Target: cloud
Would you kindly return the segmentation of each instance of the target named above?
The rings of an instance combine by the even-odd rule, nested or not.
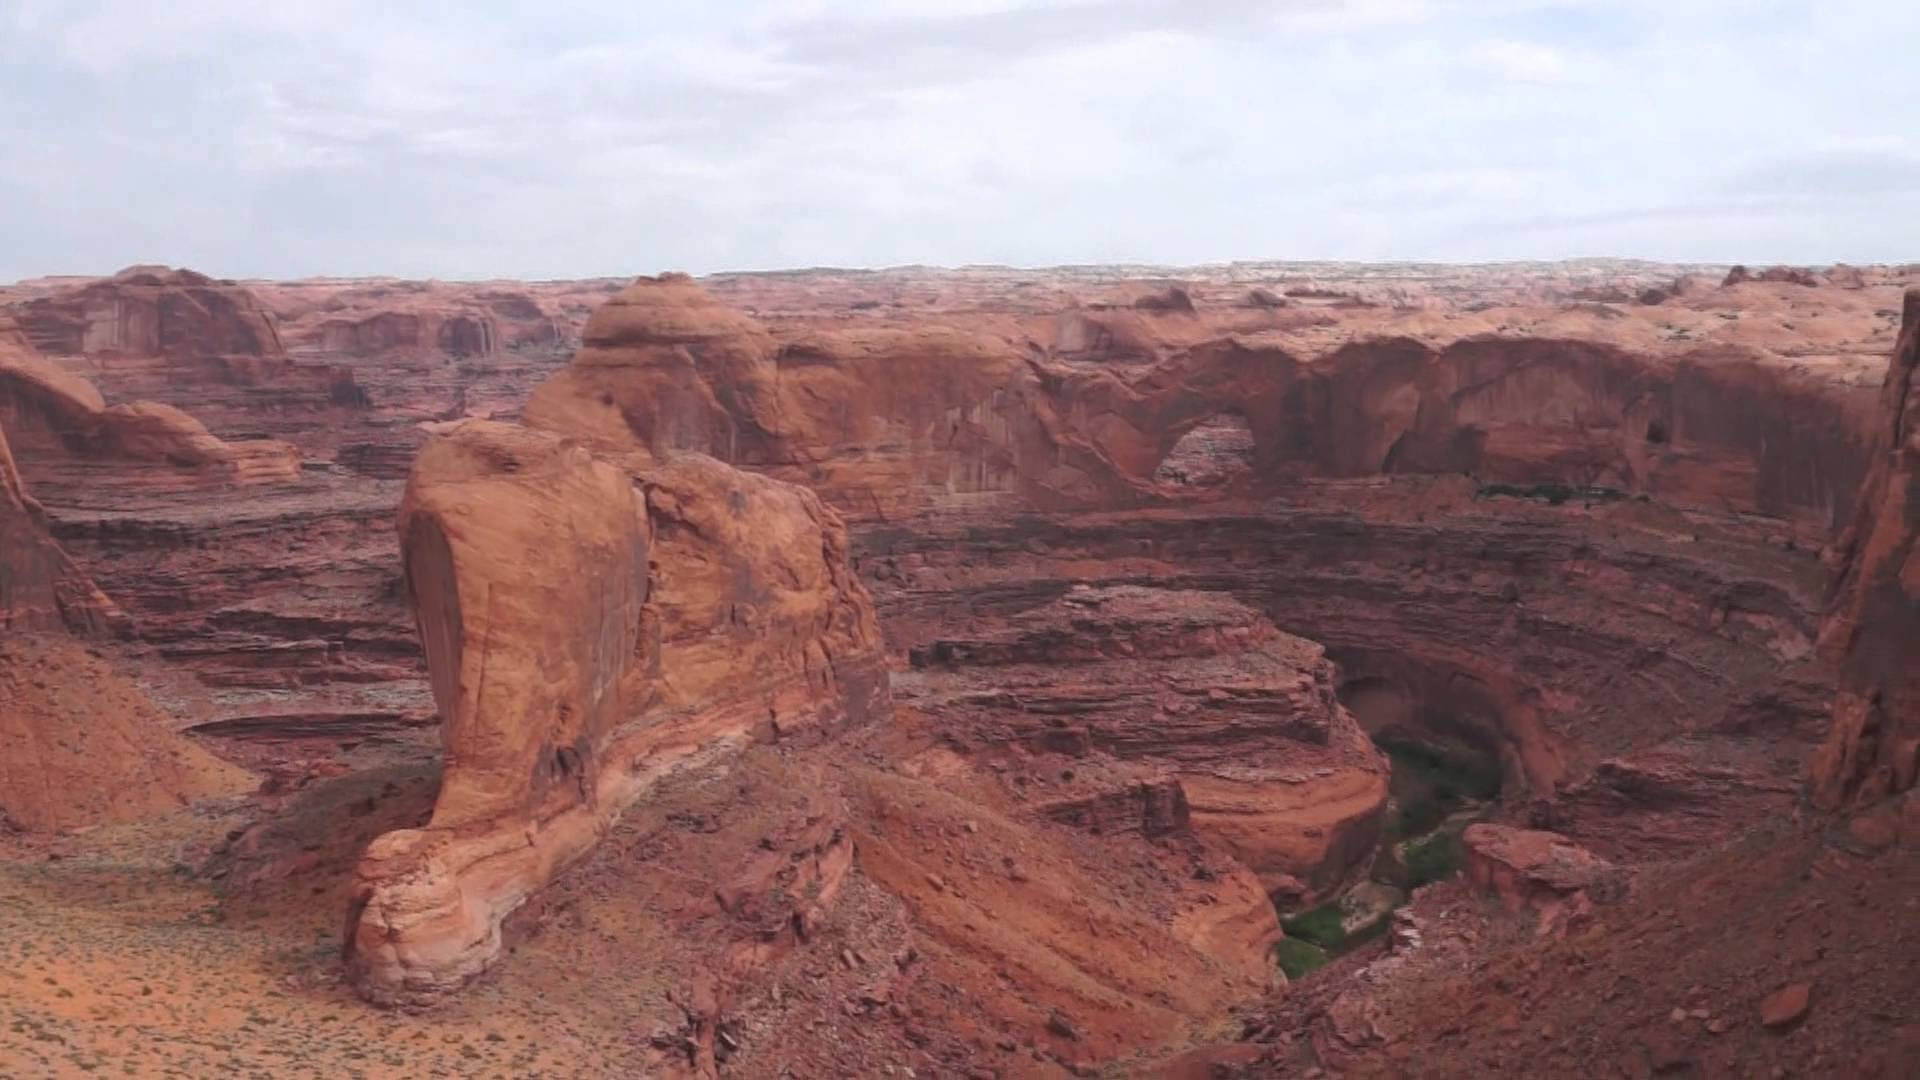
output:
[[[554,276],[823,264],[1136,261],[1189,262],[1241,257],[1478,259],[1608,253],[1693,259],[1911,259],[1920,253],[1920,220],[1911,212],[1920,170],[1899,110],[1871,107],[1907,94],[1894,42],[1920,38],[1920,11],[1888,0],[1842,5],[1756,0],[1078,0],[744,0],[685,6],[549,0],[538,7],[364,0],[11,0],[0,5],[0,278],[168,261],[235,276],[334,273]]]
[[[1742,170],[1728,181],[1727,190],[1732,195],[1789,195],[1812,198],[1920,193],[1920,149],[1909,145],[1897,135],[1875,138],[1830,141],[1828,145],[1779,155]]]
[[[1567,52],[1559,48],[1531,42],[1496,39],[1491,39],[1472,45],[1465,54],[1467,64],[1483,69],[1499,78],[1517,82],[1538,83],[1553,83],[1565,81],[1575,66]]]

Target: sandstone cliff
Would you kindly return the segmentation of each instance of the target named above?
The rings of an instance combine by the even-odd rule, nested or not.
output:
[[[449,428],[420,455],[400,517],[408,577],[447,743],[447,767],[433,819],[424,829],[389,834],[372,845],[361,868],[348,932],[347,959],[364,994],[388,1003],[432,1001],[482,971],[499,955],[501,924],[512,911],[590,849],[618,814],[664,772],[697,755],[840,721],[862,722],[885,713],[887,692],[870,601],[845,564],[845,534],[836,517],[805,492],[692,456],[638,472],[549,432],[472,421]]]
[[[43,508],[28,494],[14,462],[4,428],[0,426],[0,629],[11,633],[49,629],[69,629],[86,632],[100,632],[124,621],[119,609],[68,556],[46,531]]]
[[[44,832],[134,820],[178,808],[200,797],[234,792],[247,784],[248,776],[172,731],[170,719],[96,651],[83,647],[68,634],[98,638],[129,631],[126,616],[51,536],[45,511],[30,494],[9,445],[6,423],[0,423],[0,828]],[[13,364],[19,343],[0,321],[0,364]],[[84,402],[89,388],[80,382],[77,397]],[[0,368],[0,380],[14,368]]]
[[[1788,369],[1755,352],[1682,340],[1626,346],[1562,336],[1500,332],[1482,322],[1368,336],[1367,325],[1403,325],[1382,314],[1314,350],[1312,335],[1231,337],[1180,345],[1180,327],[1152,347],[1066,356],[993,319],[766,323],[728,307],[684,276],[639,280],[592,321],[576,361],[533,393],[528,419],[567,427],[609,451],[650,455],[690,449],[813,487],[854,521],[854,547],[896,649],[925,647],[957,619],[1023,611],[1059,597],[1065,582],[1166,584],[1236,593],[1286,630],[1325,644],[1343,671],[1342,694],[1369,700],[1364,725],[1468,739],[1503,761],[1511,791],[1541,798],[1541,819],[1614,857],[1697,844],[1790,805],[1831,677],[1812,653],[1821,607],[1821,571],[1810,549],[1847,513],[1869,454],[1860,397],[1849,383]],[[1193,319],[1127,306],[1126,318]]]
[[[1920,289],[1906,294],[1903,331],[1890,362],[1882,392],[1872,464],[1859,499],[1857,516],[1841,544],[1843,563],[1823,641],[1840,656],[1840,688],[1833,707],[1832,731],[1812,766],[1812,793],[1817,804],[1830,809],[1849,803],[1867,803],[1913,788],[1920,771]]]
[[[37,354],[24,340],[31,335],[11,333],[13,321],[0,314],[0,418],[12,431],[23,450],[54,456],[112,457],[132,463],[155,464],[182,477],[199,476],[202,482],[246,484],[292,480],[299,471],[299,454],[289,444],[270,440],[231,442],[214,437],[200,422],[174,406],[144,400],[110,406],[92,382]]]
[[[622,284],[611,280],[564,282],[469,282],[415,281],[375,278],[245,283],[275,319],[288,352],[395,362],[424,357],[465,361],[494,361],[501,353],[568,350],[578,345],[581,328],[596,306]]]
[[[57,355],[110,354],[180,358],[247,357],[267,360],[284,359],[285,351],[273,322],[251,293],[234,282],[219,281],[189,270],[136,265],[118,274],[22,304],[16,312],[26,335],[41,352]]]
[[[1191,432],[1220,417],[1238,417],[1251,431],[1251,469],[1239,489],[1258,494],[1292,478],[1465,473],[1489,483],[1610,488],[1718,510],[1755,511],[1803,521],[1816,532],[1847,516],[1866,457],[1858,400],[1842,388],[1758,364],[1756,354],[1722,347],[1636,351],[1581,339],[1506,335],[1360,337],[1316,355],[1293,343],[1235,337],[1079,359],[996,330],[927,323],[781,332],[727,307],[683,275],[638,281],[594,319],[575,363],[534,392],[528,415],[562,418],[584,435],[614,446],[695,450],[811,485],[857,519],[984,500],[1012,508],[1069,509],[1139,505],[1191,494],[1155,479],[1156,470]]]

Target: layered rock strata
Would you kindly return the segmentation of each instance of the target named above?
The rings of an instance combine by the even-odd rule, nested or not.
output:
[[[1555,833],[1478,822],[1465,828],[1460,840],[1464,855],[1464,872],[1470,884],[1496,898],[1510,911],[1533,911],[1542,930],[1564,926],[1568,920],[1591,912],[1595,900],[1617,899],[1624,892],[1625,876],[1613,865]]]
[[[494,962],[505,917],[589,850],[623,808],[662,773],[696,755],[840,721],[863,722],[886,712],[888,687],[870,602],[845,562],[845,533],[836,516],[803,491],[693,455],[638,469],[547,432],[471,420],[444,430],[417,461],[400,517],[408,580],[447,744],[447,764],[433,818],[425,828],[389,834],[373,844],[359,870],[347,940],[348,963],[363,994],[382,1003],[426,1003],[458,987]]]
[[[40,458],[109,458],[129,466],[152,465],[180,480],[156,479],[159,484],[269,483],[294,479],[299,469],[299,453],[283,441],[261,440],[234,443],[215,437],[197,420],[174,407],[146,400],[109,406],[95,385],[37,354],[11,321],[0,315],[0,418],[13,432],[22,454]]]
[[[607,306],[572,365],[533,393],[526,415],[576,432],[610,451],[655,455],[691,449],[812,486],[855,521],[856,547],[895,648],[925,646],[957,619],[1011,615],[1059,598],[1065,583],[1148,583],[1233,592],[1286,630],[1325,644],[1375,732],[1398,724],[1469,738],[1503,760],[1512,793],[1542,799],[1539,816],[1584,841],[1613,833],[1612,857],[1668,851],[1717,836],[1792,803],[1806,749],[1818,739],[1832,674],[1814,653],[1824,573],[1813,553],[1832,522],[1847,517],[1869,457],[1865,401],[1850,384],[1797,374],[1737,351],[1672,345],[1641,351],[1579,339],[1501,335],[1352,338],[1317,355],[1261,338],[1234,338],[1080,361],[1026,345],[993,325],[769,326],[723,305],[686,277],[642,279]],[[1160,470],[1197,430],[1210,433],[1184,478]],[[1219,470],[1225,430],[1242,432],[1244,470]]]
[[[950,741],[999,757],[1008,749],[1060,759],[1075,780],[1051,786],[1040,811],[1057,820],[1102,833],[1136,833],[1148,838],[1189,831],[1222,847],[1258,874],[1267,888],[1328,890],[1371,854],[1387,798],[1386,763],[1336,696],[1334,671],[1319,645],[1278,632],[1265,616],[1223,594],[1120,587],[1078,589],[968,636],[951,631],[912,651],[913,677],[901,681],[901,694],[938,718]]]
[[[12,454],[5,424],[0,424],[0,831],[46,832],[134,820],[176,809],[204,796],[232,793],[248,784],[249,776],[171,731],[171,722],[137,686],[123,677],[96,649],[84,647],[74,636],[96,639],[128,631],[126,616],[48,532],[45,511],[29,492]],[[13,362],[3,351],[17,346],[0,323],[0,364]]]
[[[28,493],[14,462],[4,429],[0,426],[0,630],[11,632],[54,629],[100,632],[124,621],[119,609],[72,560],[46,530],[44,510]]]
[[[1153,480],[1155,471],[1188,433],[1225,415],[1244,420],[1253,442],[1248,492],[1271,491],[1291,478],[1466,473],[1488,483],[1606,488],[1709,509],[1765,512],[1821,530],[1846,517],[1867,459],[1860,397],[1818,381],[1798,379],[1723,350],[1644,354],[1585,340],[1478,335],[1437,344],[1407,336],[1357,340],[1316,356],[1251,337],[1213,340],[1143,362],[1078,363],[1039,354],[1003,333],[934,324],[776,333],[718,302],[691,279],[672,275],[642,281],[610,302],[570,367],[535,391],[527,409],[602,443],[659,452],[688,448],[810,485],[858,519],[967,504],[1057,510],[1139,505],[1183,494]]]

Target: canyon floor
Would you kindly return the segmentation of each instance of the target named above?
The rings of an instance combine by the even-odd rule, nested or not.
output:
[[[1920,1057],[1920,690],[1920,494],[1920,267],[1742,268],[1592,261],[1481,266],[1307,264],[798,272],[566,282],[226,281],[160,267],[0,286],[0,1067],[0,1075],[523,1076],[1913,1076]]]

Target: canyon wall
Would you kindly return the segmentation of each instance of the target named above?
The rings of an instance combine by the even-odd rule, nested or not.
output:
[[[1852,803],[1867,803],[1913,788],[1920,773],[1920,289],[1906,295],[1903,332],[1891,358],[1882,392],[1874,437],[1872,466],[1860,496],[1857,516],[1841,543],[1842,565],[1823,641],[1840,657],[1840,688],[1833,707],[1833,731],[1813,763],[1812,790],[1815,802],[1829,809]]]
[[[1266,987],[1283,911],[1323,901],[1362,875],[1391,816],[1387,766],[1367,735],[1482,753],[1505,774],[1498,817],[1620,865],[1683,853],[1793,811],[1836,699],[1841,717],[1815,770],[1817,798],[1838,806],[1911,784],[1911,329],[1877,411],[1859,357],[1882,334],[1885,287],[1764,280],[1596,290],[1537,311],[1348,282],[1082,281],[1073,274],[754,275],[640,280],[586,323],[573,361],[546,336],[601,286],[236,285],[143,271],[101,283],[34,286],[43,357],[1,326],[0,459],[0,614],[35,628],[115,626],[150,699],[49,700],[34,739],[99,712],[197,732],[298,775],[404,761],[407,787],[355,773],[307,823],[352,855],[276,852],[269,838],[299,810],[233,842],[284,897],[351,894],[345,963],[363,995],[390,1005],[437,1003],[518,946],[514,969],[479,1004],[601,992],[653,1072],[803,1064],[822,1074],[868,1075],[884,1060],[1080,1069],[1184,1038]],[[8,653],[9,701],[112,674],[65,639],[62,653]],[[8,813],[39,830],[95,821],[50,802]],[[1490,874],[1514,887],[1573,885],[1517,858]],[[96,794],[166,773],[138,762],[73,786]],[[229,773],[204,787],[161,785],[150,810],[247,782]],[[1820,546],[1848,521],[1835,609]],[[219,322],[198,346],[163,328],[202,318]],[[257,308],[280,337],[246,352]]]
[[[1135,363],[1132,351],[1067,361],[993,327],[923,323],[781,333],[723,305],[690,279],[671,276],[641,281],[611,302],[570,367],[534,391],[528,415],[563,417],[588,438],[646,450],[691,449],[811,485],[859,520],[984,499],[1011,509],[1113,509],[1186,494],[1154,480],[1156,470],[1189,432],[1222,416],[1243,419],[1252,436],[1251,467],[1239,493],[1268,494],[1292,478],[1464,473],[1489,483],[1610,488],[1701,508],[1795,519],[1819,534],[1847,517],[1868,459],[1861,396],[1818,379],[1797,379],[1731,350],[1673,349],[1647,354],[1586,340],[1483,335],[1436,344],[1409,337],[1364,337],[1317,355],[1257,338],[1210,340]]]
[[[49,533],[46,511],[31,493],[18,468],[7,434],[19,413],[0,408],[0,834],[15,830],[42,833],[128,821],[172,811],[202,797],[234,793],[248,785],[249,776],[171,731],[171,723],[141,689],[103,660],[98,645],[132,630],[125,615]],[[0,402],[13,401],[20,374],[45,375],[13,323],[0,316]],[[34,391],[47,390],[55,404],[96,405],[91,386],[28,381]],[[116,444],[137,454],[149,444],[125,439]]]
[[[15,314],[30,341],[43,353],[67,355],[104,354],[185,359],[211,357],[284,358],[285,350],[273,321],[250,292],[230,281],[218,281],[193,271],[141,266],[52,296],[37,298],[20,305]]]
[[[855,548],[894,648],[912,651],[972,616],[1009,617],[1059,599],[1068,584],[1140,583],[1234,592],[1286,630],[1326,644],[1368,729],[1464,740],[1494,755],[1539,820],[1615,857],[1678,850],[1792,805],[1806,754],[1821,736],[1832,673],[1813,649],[1824,599],[1818,547],[1868,468],[1870,412],[1853,384],[1683,342],[1642,352],[1596,341],[1477,334],[1456,340],[1354,337],[1318,353],[1242,337],[1067,361],[989,321],[848,327],[764,324],[722,304],[686,277],[639,280],[590,325],[576,361],[531,395],[528,420],[563,425],[611,452],[657,455],[692,449],[815,488],[855,523]]]
[[[4,429],[0,426],[0,629],[12,632],[52,629],[72,629],[85,632],[103,632],[124,619],[120,611],[46,531],[43,508],[27,491],[14,462]]]
[[[952,613],[932,641],[911,653],[912,672],[896,681],[897,696],[938,718],[950,741],[992,762],[1032,754],[1065,759],[1073,780],[1053,785],[1036,809],[1044,816],[1099,833],[1136,834],[1146,839],[1188,832],[1219,847],[1256,874],[1265,888],[1298,903],[1343,884],[1372,854],[1387,799],[1387,764],[1337,697],[1334,670],[1318,644],[1278,632],[1266,617],[1226,595],[1131,586],[1081,587],[1004,619]]]

